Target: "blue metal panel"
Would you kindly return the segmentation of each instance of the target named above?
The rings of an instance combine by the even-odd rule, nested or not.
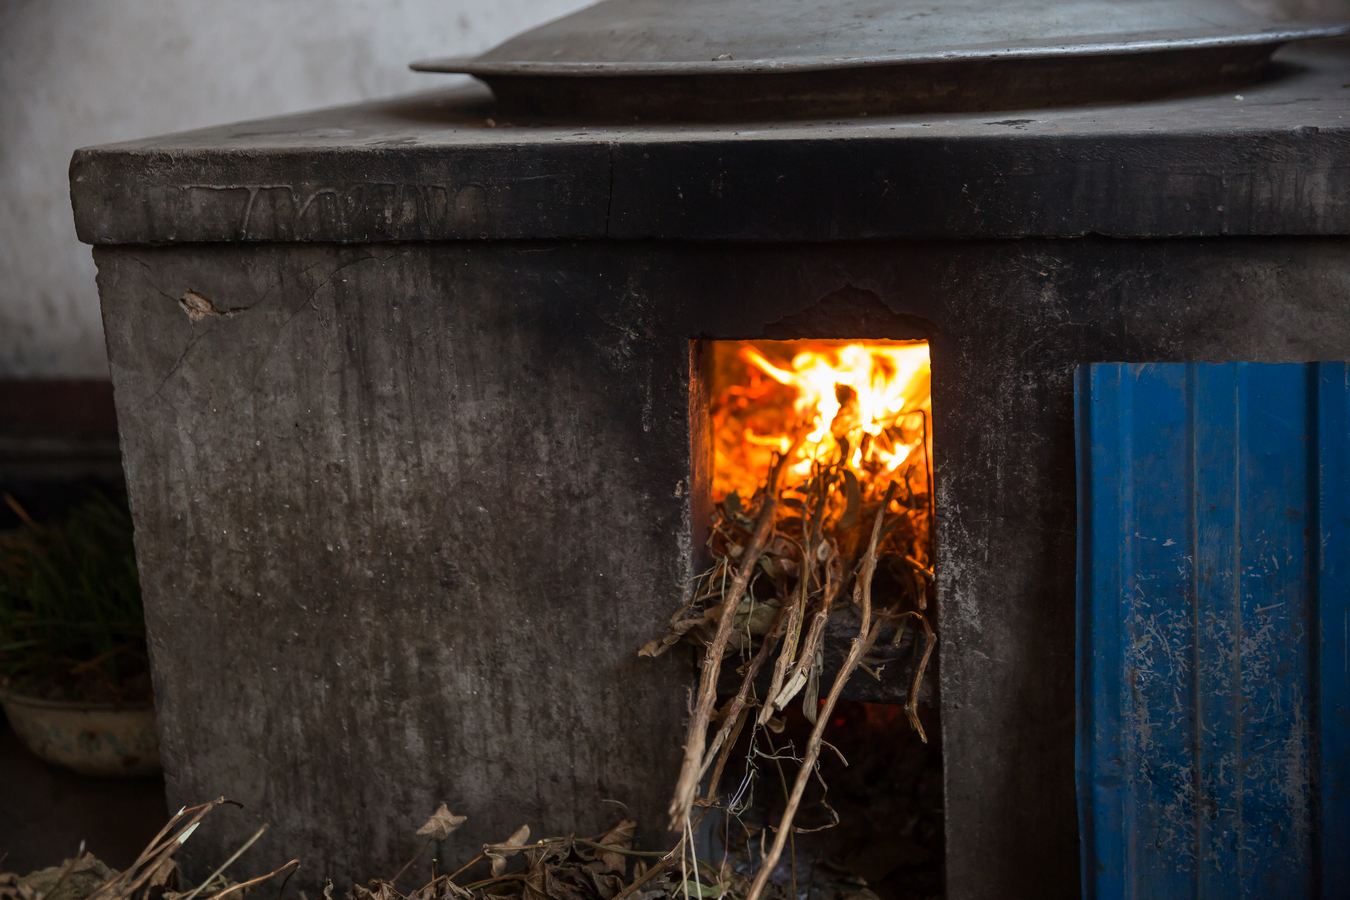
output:
[[[1205,726],[1197,731],[1197,897],[1240,897],[1237,860],[1238,841],[1241,830],[1239,790],[1241,753],[1240,704],[1233,687],[1240,679],[1240,643],[1241,615],[1239,565],[1239,447],[1235,440],[1241,421],[1237,403],[1238,373],[1237,366],[1196,366],[1189,406],[1205,413],[1192,417],[1194,432],[1195,503],[1189,507],[1195,544],[1197,650],[1196,719]]]
[[[1350,560],[1350,377],[1344,364],[1268,365],[1234,364],[1093,365],[1079,369],[1076,381],[1079,485],[1079,683],[1078,790],[1082,833],[1084,894],[1088,898],[1350,898]]]
[[[1317,368],[1320,559],[1317,586],[1319,609],[1317,652],[1317,706],[1318,760],[1320,792],[1319,819],[1321,838],[1318,848],[1322,865],[1324,899],[1350,897],[1350,489],[1350,367],[1343,363],[1322,363]]]

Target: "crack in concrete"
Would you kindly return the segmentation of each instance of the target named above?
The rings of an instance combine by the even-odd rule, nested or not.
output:
[[[295,317],[312,305],[319,292],[330,283],[343,271],[351,267],[373,259],[385,263],[396,255],[379,256],[372,254],[347,261],[339,265],[312,289],[304,301],[297,306],[278,327],[271,340],[267,351],[249,379],[250,385],[256,389],[258,377],[267,361],[273,354],[281,336]],[[306,272],[310,271],[315,267],[310,267]]]

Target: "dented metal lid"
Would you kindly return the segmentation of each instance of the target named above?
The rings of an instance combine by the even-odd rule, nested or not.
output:
[[[472,74],[490,83],[504,107],[539,113],[592,113],[760,111],[783,106],[794,113],[835,107],[850,112],[982,108],[1088,99],[1126,99],[1224,82],[1251,80],[1282,42],[1348,33],[1348,25],[1273,22],[1227,0],[876,0],[607,0],[522,34],[477,57],[434,59],[412,64],[417,71]],[[1012,79],[1016,85],[972,84],[971,80]],[[1109,80],[1137,81],[1110,90]],[[1076,82],[1087,75],[1092,93]]]
[[[1346,26],[1272,22],[1228,0],[942,0],[832,0],[608,0],[516,36],[478,57],[433,59],[412,64],[415,70],[485,75],[514,74],[601,76],[644,74],[712,74],[753,71],[795,71],[975,59],[1139,52],[1181,47],[1265,44],[1346,33]]]

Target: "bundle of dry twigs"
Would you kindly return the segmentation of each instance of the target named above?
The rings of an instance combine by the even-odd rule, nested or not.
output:
[[[434,861],[431,880],[404,895],[396,884],[417,857],[410,861],[394,878],[370,880],[368,887],[354,886],[347,900],[475,900],[520,898],[524,900],[627,900],[644,885],[650,886],[640,900],[669,895],[673,890],[667,879],[658,878],[667,867],[648,867],[648,859],[660,860],[667,854],[635,851],[632,845],[636,823],[625,819],[603,834],[590,839],[573,836],[544,838],[531,842],[529,825],[520,828],[504,842],[484,845],[483,852],[450,874],[436,874]],[[466,819],[451,815],[444,804],[417,833],[427,835],[427,844],[444,839]],[[524,869],[508,871],[515,856],[524,859]],[[487,871],[469,875],[481,862]],[[332,900],[331,890],[325,890],[325,897]],[[630,857],[635,859],[630,878]]]
[[[129,867],[121,873],[108,868],[81,844],[76,856],[55,867],[20,877],[12,873],[0,874],[0,900],[198,900],[218,900],[246,893],[252,888],[284,873],[288,881],[300,863],[294,859],[266,874],[237,884],[222,875],[266,830],[265,825],[196,888],[177,891],[178,875],[174,856],[211,811],[223,805],[241,805],[222,797],[213,801],[178,810]]]
[[[826,726],[847,680],[866,659],[887,620],[898,625],[891,643],[898,646],[907,622],[921,627],[926,639],[920,662],[915,666],[906,710],[911,726],[926,741],[917,713],[917,700],[936,637],[925,613],[933,575],[917,558],[916,541],[928,547],[932,519],[931,488],[922,499],[908,490],[908,479],[897,475],[877,497],[880,478],[863,484],[849,466],[849,443],[839,437],[838,453],[830,462],[814,461],[807,482],[784,490],[783,473],[798,444],[777,458],[755,499],[757,508],[751,517],[734,492],[717,506],[709,547],[715,564],[698,582],[692,598],[671,617],[669,633],[643,647],[642,654],[656,657],[678,641],[692,639],[704,646],[700,681],[688,727],[683,763],[669,811],[671,828],[683,832],[681,847],[690,842],[694,808],[728,807],[717,791],[731,751],[748,722],[753,731],[775,725],[775,716],[800,694],[802,713],[814,725],[776,834],[743,900],[757,900],[794,829],[793,820],[809,779],[819,777],[817,766]],[[820,698],[823,634],[831,614],[851,605],[861,617],[858,631],[826,697]],[[739,690],[714,712],[723,659],[738,650],[746,657]],[[873,601],[873,581],[880,564],[888,566],[893,593],[881,606]],[[756,677],[772,658],[772,675],[764,697],[755,696]],[[719,724],[710,741],[707,733],[714,719]]]
[[[467,819],[452,814],[444,803],[417,832],[426,838],[420,850],[392,878],[375,878],[346,892],[346,900],[626,900],[648,900],[680,894],[670,863],[678,858],[673,854],[633,850],[635,822],[627,819],[594,838],[554,837],[531,841],[529,826],[523,826],[503,842],[484,845],[483,852],[452,873],[438,875],[434,859],[430,881],[405,893],[397,885],[431,843],[444,840]],[[265,874],[236,884],[222,874],[246,852],[267,829],[263,826],[196,888],[178,891],[174,856],[210,811],[234,801],[220,799],[178,811],[124,872],[113,871],[81,846],[78,854],[61,865],[21,876],[11,873],[0,874],[0,900],[216,900],[244,894],[283,874],[277,900],[283,898],[288,880],[300,865],[297,859]],[[331,880],[323,891],[324,900],[335,900]],[[523,859],[524,868],[509,869]]]

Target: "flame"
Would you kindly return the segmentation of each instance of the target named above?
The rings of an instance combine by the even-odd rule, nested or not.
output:
[[[915,493],[928,493],[928,461],[931,457],[931,380],[929,350],[927,342],[756,341],[715,344],[716,366],[713,411],[715,456],[714,495],[717,500],[734,490],[748,498],[766,475],[773,451],[786,452],[799,431],[806,432],[789,466],[789,481],[804,482],[814,463],[844,462],[871,494],[882,481],[905,476]]]

